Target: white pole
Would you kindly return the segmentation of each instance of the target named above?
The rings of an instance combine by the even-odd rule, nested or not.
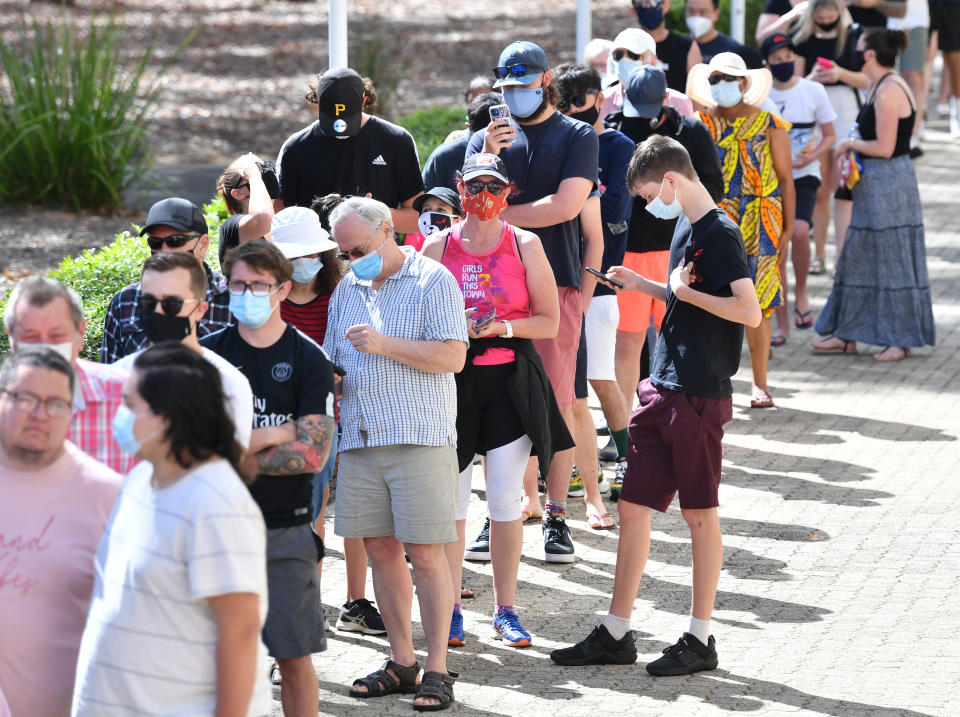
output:
[[[347,67],[348,63],[347,42],[347,13],[346,0],[329,0],[329,21],[328,25],[329,41],[329,68],[336,68]]]
[[[745,43],[745,0],[732,0],[730,12],[731,22],[731,36],[737,41],[741,43]]]
[[[583,62],[583,53],[586,45],[591,38],[592,32],[590,0],[577,0],[576,31],[576,55],[575,62],[578,64]]]

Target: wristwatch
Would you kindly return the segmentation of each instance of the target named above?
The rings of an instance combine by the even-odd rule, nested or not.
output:
[[[501,320],[506,329],[504,336],[506,338],[513,338],[513,330],[511,322],[507,320]]]

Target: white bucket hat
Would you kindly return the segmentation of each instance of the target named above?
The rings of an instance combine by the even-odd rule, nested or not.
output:
[[[271,236],[274,244],[288,260],[316,253],[320,253],[338,248],[337,244],[331,240],[327,231],[322,228],[319,217],[313,210],[305,207],[292,206],[284,209],[274,215],[271,224]]]
[[[772,75],[767,68],[748,70],[742,57],[732,52],[723,52],[714,56],[708,64],[697,64],[689,71],[685,93],[693,100],[709,108],[718,106],[712,96],[708,79],[713,73],[718,72],[734,76],[747,78],[747,86],[742,100],[747,104],[758,107],[767,99],[772,85]]]

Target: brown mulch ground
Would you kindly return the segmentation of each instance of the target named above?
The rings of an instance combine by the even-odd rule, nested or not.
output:
[[[150,148],[159,165],[226,163],[247,150],[273,158],[288,135],[313,120],[312,106],[303,99],[307,83],[327,65],[327,1],[179,0],[165,4],[150,0],[78,0],[65,14],[80,27],[88,21],[90,11],[115,11],[133,35],[135,45],[144,45],[160,34],[156,65],[168,58],[191,28],[199,28],[196,38],[177,58],[163,79],[164,94],[152,119]],[[424,0],[349,0],[349,36],[352,66],[361,66],[358,57],[372,58],[377,52],[397,87],[391,92],[387,81],[378,88],[386,101],[379,113],[391,119],[421,107],[462,104],[462,91],[471,77],[494,66],[500,50],[513,39],[528,39],[541,43],[553,63],[574,60],[576,0],[512,0],[508,3],[468,2],[446,3]],[[85,248],[109,242],[115,232],[129,225],[130,218],[79,215],[37,208],[0,210],[0,289],[25,272],[42,270]],[[9,39],[25,19],[58,20],[63,12],[57,3],[6,0],[0,4],[0,34]],[[593,0],[594,35],[610,37],[635,22],[627,0]]]

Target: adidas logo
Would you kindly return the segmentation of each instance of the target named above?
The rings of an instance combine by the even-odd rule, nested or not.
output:
[[[375,159],[371,160],[373,165],[384,166],[388,166],[382,155],[378,155]]]

